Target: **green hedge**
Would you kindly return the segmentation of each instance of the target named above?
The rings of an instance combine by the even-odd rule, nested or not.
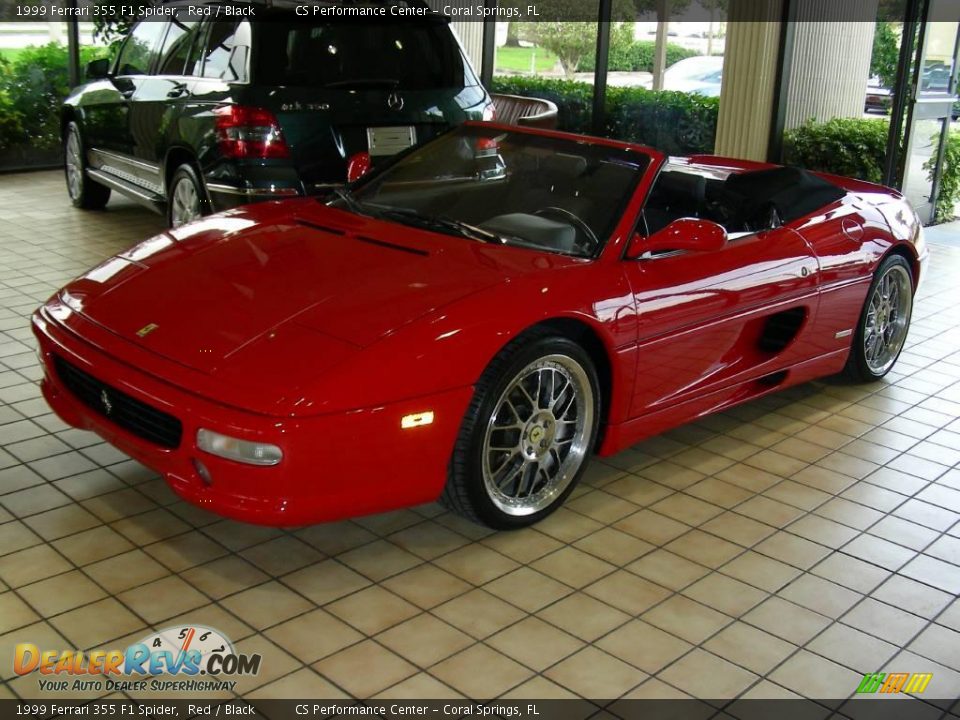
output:
[[[886,119],[837,118],[824,123],[809,122],[784,134],[783,150],[785,163],[878,183],[882,182],[889,125]]]
[[[612,44],[608,57],[608,70],[613,71],[619,71],[636,72],[640,71],[653,72],[655,52],[655,41],[635,41],[628,44]],[[667,67],[681,60],[699,55],[700,53],[669,42],[666,47],[666,63]],[[590,56],[582,60],[578,67],[578,72],[592,72],[595,68],[595,56]]]
[[[606,120],[603,134],[609,137],[650,145],[670,154],[708,153],[713,151],[719,105],[719,99],[670,91],[653,91],[642,88],[620,87],[608,87],[606,99]],[[589,134],[593,131],[591,119],[593,88],[590,84],[559,79],[498,76],[493,79],[493,92],[541,98],[554,102],[558,107],[558,125],[561,130]]]
[[[784,134],[784,163],[878,183],[882,182],[890,122],[885,119],[834,119],[824,123],[810,122]],[[954,207],[960,198],[960,132],[951,131],[948,140],[935,217],[937,223],[953,219]],[[928,163],[924,168],[932,173],[932,164]]]
[[[40,151],[57,149],[60,144],[59,120],[61,103],[70,90],[68,70],[68,52],[66,47],[54,42],[45,45],[28,47],[10,61],[0,59],[0,150],[21,146]],[[105,56],[109,51],[105,49],[85,47],[81,49],[81,69],[93,58]]]
[[[940,183],[939,194],[935,214],[935,222],[946,222],[954,219],[954,208],[960,200],[960,131],[953,130],[949,133],[944,158],[944,165]],[[928,162],[925,169],[932,172],[932,162]]]

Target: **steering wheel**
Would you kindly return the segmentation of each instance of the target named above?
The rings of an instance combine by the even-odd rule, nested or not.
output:
[[[566,221],[570,222],[576,226],[592,244],[592,248],[585,248],[591,251],[597,249],[600,245],[599,239],[588,224],[582,219],[571,211],[555,206],[549,206],[536,211],[533,215],[540,216],[550,214],[558,215]]]

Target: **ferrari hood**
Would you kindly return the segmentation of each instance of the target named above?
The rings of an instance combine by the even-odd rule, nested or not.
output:
[[[63,298],[73,309],[116,334],[175,362],[205,372],[213,372],[246,346],[290,323],[361,349],[423,315],[504,279],[510,270],[484,255],[481,244],[330,210],[312,201],[294,205],[300,212],[249,211],[210,218],[150,240],[110,260],[65,288]]]

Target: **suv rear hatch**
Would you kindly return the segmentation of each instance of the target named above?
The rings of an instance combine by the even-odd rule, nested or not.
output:
[[[465,58],[445,18],[406,20],[336,20],[277,11],[266,22],[257,24],[251,86],[246,91],[243,103],[268,108],[276,115],[307,193],[326,184],[345,181],[346,158],[355,153],[369,150],[375,162],[431,137],[467,119],[481,119],[489,100]]]

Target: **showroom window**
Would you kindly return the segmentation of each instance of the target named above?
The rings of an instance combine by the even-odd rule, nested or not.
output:
[[[0,23],[0,171],[34,167],[52,166],[61,163],[60,104],[71,88],[69,55],[67,41],[69,28],[67,22],[17,22],[12,14],[0,15],[5,21]],[[79,23],[79,52],[80,78],[87,63],[95,59],[109,56],[110,48],[96,36],[93,23]]]

